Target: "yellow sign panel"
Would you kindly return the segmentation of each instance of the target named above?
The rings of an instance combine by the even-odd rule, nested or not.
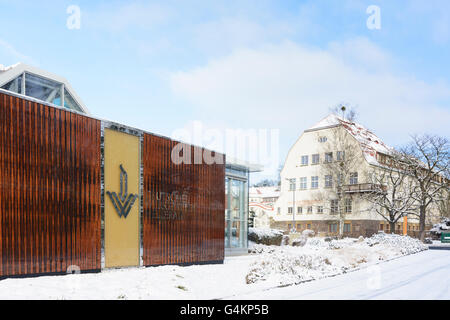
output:
[[[104,174],[105,192],[104,196],[105,206],[105,231],[104,235],[105,247],[105,267],[114,267],[139,266],[140,253],[139,255],[139,226],[140,204],[139,198],[140,156],[140,141],[138,137],[113,130],[105,129],[104,136]]]

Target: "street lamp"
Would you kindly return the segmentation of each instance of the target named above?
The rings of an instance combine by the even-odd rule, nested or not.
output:
[[[295,178],[291,179],[285,178],[288,182],[289,180],[289,185],[290,187],[293,179],[294,183],[293,181],[294,186],[292,190],[293,192],[293,205],[292,209],[293,217],[293,225],[292,229],[295,233],[296,232],[295,215],[295,208],[296,210],[295,201],[295,196],[296,184],[296,180]],[[291,231],[290,229],[289,231]]]

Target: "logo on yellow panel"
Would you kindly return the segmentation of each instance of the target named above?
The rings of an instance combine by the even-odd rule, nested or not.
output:
[[[119,216],[126,218],[130,211],[134,203],[138,196],[133,194],[128,194],[128,178],[127,173],[120,164],[120,171],[121,169],[120,178],[120,192],[117,196],[116,192],[112,192],[108,191],[106,192],[113,204],[116,211]]]

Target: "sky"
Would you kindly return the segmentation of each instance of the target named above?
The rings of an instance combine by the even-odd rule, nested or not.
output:
[[[334,106],[344,104],[356,109],[359,123],[370,129],[389,145],[396,147],[408,143],[412,134],[427,133],[450,137],[450,2],[446,0],[414,1],[339,0],[289,1],[244,0],[234,1],[40,1],[0,0],[0,64],[7,66],[21,61],[65,77],[80,96],[92,115],[197,144],[246,160],[263,164],[267,170],[252,177],[253,182],[265,178],[274,178],[278,167],[302,132],[326,116]],[[257,134],[255,139],[236,147],[234,140],[244,141],[247,133]],[[74,29],[74,11],[68,10],[72,5],[80,10],[79,23]],[[374,6],[379,9],[379,15],[368,9]]]

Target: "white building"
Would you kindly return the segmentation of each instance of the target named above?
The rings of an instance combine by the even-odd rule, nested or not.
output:
[[[273,216],[274,210],[274,205],[278,199],[280,194],[280,188],[277,186],[271,186],[269,187],[254,187],[250,188],[249,193],[249,211],[255,214],[254,215],[253,226],[257,228],[270,228],[270,217]]]
[[[385,144],[374,134],[359,124],[348,121],[336,115],[331,114],[304,132],[290,149],[281,173],[281,192],[272,216],[274,221],[270,227],[286,230],[297,230],[312,229],[321,234],[337,234],[342,232],[344,236],[367,236],[382,230],[388,230],[388,223],[378,214],[371,207],[363,195],[374,190],[375,185],[368,180],[368,173],[381,167],[380,162],[392,149]],[[408,225],[411,232],[419,230],[417,221],[409,220]],[[340,169],[351,164],[346,173],[341,169],[339,174],[330,173],[333,165]],[[397,224],[398,232],[402,230],[403,217]],[[338,201],[337,192],[343,192],[343,196]]]

